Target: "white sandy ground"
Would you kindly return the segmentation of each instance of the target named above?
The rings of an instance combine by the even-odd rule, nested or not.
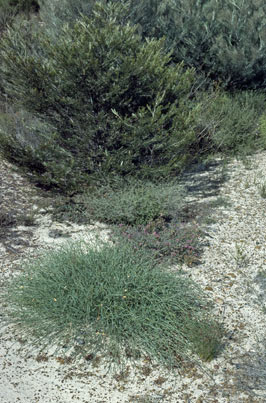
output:
[[[228,332],[224,350],[216,360],[204,365],[207,372],[193,367],[183,372],[170,373],[144,360],[138,363],[136,370],[129,365],[125,374],[107,373],[103,358],[95,367],[88,361],[66,363],[58,353],[49,352],[47,356],[39,354],[20,342],[18,336],[11,327],[4,325],[0,328],[0,403],[62,403],[79,402],[83,403],[132,402],[152,403],[159,402],[223,403],[266,402],[266,368],[256,368],[257,362],[264,355],[265,364],[265,345],[266,335],[265,312],[261,309],[266,300],[265,294],[256,280],[259,272],[266,269],[266,200],[260,196],[260,186],[266,182],[266,152],[254,155],[251,161],[251,169],[245,169],[241,162],[235,160],[229,167],[229,179],[222,185],[221,196],[227,197],[231,204],[227,207],[216,207],[219,218],[216,223],[208,225],[209,243],[205,248],[201,264],[194,267],[182,267],[190,277],[202,286],[215,303],[215,311]],[[60,235],[68,235],[75,239],[86,239],[90,243],[98,233],[104,239],[108,239],[109,233],[107,226],[99,224],[94,226],[70,225],[52,222],[50,216],[39,214],[38,226],[30,228],[34,233],[27,254],[35,254],[39,247],[51,248],[69,239]],[[5,246],[0,244],[1,261],[0,278],[2,288],[11,273],[16,273],[19,268],[19,260],[11,260]],[[19,232],[28,231],[28,227],[20,226]],[[198,178],[211,173],[197,173]],[[264,382],[260,381],[264,372]],[[172,269],[179,270],[179,266]]]

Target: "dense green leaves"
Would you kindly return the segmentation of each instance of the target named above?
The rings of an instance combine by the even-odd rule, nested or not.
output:
[[[17,146],[17,128],[10,132],[0,128],[0,144],[5,156],[29,168],[40,184],[74,190],[101,178],[112,175],[131,175],[151,180],[175,175],[206,150],[234,152],[261,144],[261,134],[257,129],[257,121],[262,111],[251,103],[257,101],[264,107],[263,95],[256,97],[249,91],[245,95],[247,102],[239,99],[242,95],[230,96],[210,90],[207,94],[199,93],[199,78],[195,74],[195,69],[203,75],[221,83],[214,87],[238,88],[263,87],[265,83],[264,6],[260,1],[251,0],[249,10],[241,0],[235,3],[209,0],[196,2],[176,0],[128,2],[114,1],[78,1],[66,0],[61,2],[41,3],[40,19],[16,21],[1,41],[0,85],[6,96],[16,104],[17,110],[26,110],[34,119],[19,132],[28,139],[35,131],[38,149],[27,142],[27,148],[20,142]],[[46,124],[45,135],[33,127]]]
[[[57,134],[55,138],[56,144],[73,158],[70,173],[68,159],[66,167],[70,185],[80,184],[79,178],[70,176],[75,172],[79,172],[82,179],[91,177],[97,173],[104,174],[112,172],[124,175],[136,173],[142,177],[150,177],[165,175],[181,170],[189,158],[187,151],[194,136],[192,125],[193,121],[187,100],[194,81],[194,70],[184,70],[182,64],[170,65],[171,55],[163,53],[163,41],[153,39],[142,42],[134,27],[120,23],[124,7],[118,4],[105,5],[98,3],[95,7],[93,17],[82,17],[72,26],[65,24],[56,42],[43,27],[36,25],[34,30],[25,22],[19,29],[11,30],[4,40],[1,53],[2,61],[0,69],[4,87],[8,94],[25,109],[37,115],[55,128]],[[44,166],[51,171],[51,182],[56,183],[55,163],[49,165],[44,155]],[[56,165],[60,164],[60,157],[56,155]]]
[[[165,36],[165,49],[173,51],[172,60],[177,63],[184,61],[186,66],[195,68],[200,73],[208,77],[212,80],[220,82],[224,87],[231,90],[238,89],[253,89],[265,87],[266,81],[266,49],[265,45],[266,37],[266,3],[262,0],[141,0],[137,1],[133,0],[126,1],[112,0],[112,2],[127,4],[128,8],[127,19],[138,26],[138,30],[144,41],[146,37],[159,39]],[[90,17],[94,0],[63,0],[49,5],[43,3],[41,14],[51,30],[57,30],[64,20],[73,23],[80,16],[80,12]],[[48,11],[52,7],[54,12]],[[105,4],[111,1],[106,0]],[[125,13],[121,19],[125,18]]]
[[[144,40],[148,37],[159,39],[164,36],[166,49],[173,51],[173,61],[178,63],[184,61],[186,66],[195,67],[198,72],[220,83],[228,89],[253,89],[265,87],[265,80],[266,50],[265,46],[266,34],[266,3],[262,0],[174,0],[141,0],[137,2],[133,0],[126,1],[112,0],[112,2],[127,4],[129,12],[120,17],[138,25],[138,31]],[[41,2],[41,15],[43,19],[49,26],[51,31],[58,30],[65,20],[72,23],[82,14],[90,16],[96,0],[63,0],[59,2]],[[105,4],[111,1],[106,0]]]

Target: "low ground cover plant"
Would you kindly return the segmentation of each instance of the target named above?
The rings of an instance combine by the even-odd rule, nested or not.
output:
[[[134,226],[125,225],[121,224],[113,228],[114,233],[120,240],[127,239],[135,249],[142,249],[151,254],[153,258],[160,262],[164,262],[170,264],[184,263],[191,265],[198,263],[200,261],[200,257],[202,246],[202,242],[201,238],[203,233],[197,223],[167,222],[162,218],[144,225]]]
[[[78,199],[82,201],[88,216],[95,220],[112,224],[139,225],[145,225],[161,217],[165,219],[175,216],[181,211],[184,204],[185,189],[180,186],[177,180],[167,183],[142,181],[131,178],[125,178],[122,180],[118,178],[110,184],[100,186],[91,194],[84,194]]]
[[[216,356],[220,347],[222,332],[221,328],[211,316],[211,307],[198,286],[180,272],[174,274],[166,273],[148,254],[135,250],[127,241],[116,245],[105,243],[89,246],[81,242],[65,246],[61,249],[46,253],[37,261],[28,262],[20,275],[15,277],[10,283],[4,299],[10,304],[7,308],[10,322],[19,327],[21,334],[26,334],[29,341],[41,346],[50,345],[69,346],[74,356],[102,353],[119,362],[125,357],[125,352],[136,357],[142,354],[148,355],[153,360],[171,366],[179,365],[182,360],[191,359],[195,353],[203,360],[209,360]]]

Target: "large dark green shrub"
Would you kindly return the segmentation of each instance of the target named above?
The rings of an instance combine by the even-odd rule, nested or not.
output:
[[[34,13],[38,12],[39,6],[36,0],[0,0],[0,41],[3,36],[5,31],[12,25],[17,18],[28,18]],[[6,96],[5,91],[0,83],[0,109],[2,103]],[[0,45],[1,48],[1,42]]]
[[[138,24],[143,37],[166,37],[166,47],[173,50],[173,60],[177,62],[184,60],[186,66],[194,66],[198,71],[203,72],[213,80],[220,81],[227,88],[232,89],[237,88],[241,89],[265,87],[266,83],[266,3],[262,0],[196,0],[142,0],[138,1],[130,0],[130,7],[131,11],[130,20]]]
[[[0,42],[4,32],[7,28],[7,26],[11,23],[14,18],[15,14],[14,10],[10,8],[8,0],[0,0]],[[5,96],[4,90],[0,82],[0,108]],[[1,42],[0,45],[1,47]]]
[[[70,159],[66,152],[64,153],[65,161],[62,168],[60,163],[60,159],[64,150],[59,148],[54,141],[55,134],[51,125],[44,121],[23,110],[18,111],[14,108],[6,104],[4,109],[0,113],[0,135],[1,153],[5,158],[27,170],[35,172],[36,175],[41,177],[41,183],[49,187],[51,184],[51,175],[46,169],[46,164],[51,168],[56,166],[58,184],[62,187],[66,184],[66,165]],[[67,168],[71,171],[71,165]]]
[[[120,16],[126,11],[123,5],[111,3],[106,5],[97,2],[92,17],[82,17],[72,26],[64,25],[56,40],[37,22],[33,31],[32,25],[24,21],[23,25],[8,32],[3,42],[0,69],[1,80],[8,95],[22,107],[42,119],[54,129],[54,133],[48,137],[48,143],[57,150],[54,156],[49,145],[46,156],[46,144],[35,152],[45,172],[45,182],[59,186],[75,188],[86,182],[95,174],[107,175],[111,173],[122,175],[131,174],[151,178],[169,174],[180,171],[191,157],[192,152],[190,146],[194,140],[193,115],[187,101],[194,81],[194,74],[192,69],[185,71],[182,64],[169,65],[171,55],[163,53],[163,41],[149,40],[143,43],[135,28],[123,23]]]

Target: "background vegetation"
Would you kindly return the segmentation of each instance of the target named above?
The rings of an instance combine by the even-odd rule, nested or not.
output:
[[[142,0],[136,3],[132,0],[130,4],[132,12],[130,19],[139,25],[143,37],[166,37],[166,48],[173,50],[173,60],[177,62],[184,61],[186,66],[192,66],[212,80],[218,82],[224,87],[231,90],[238,89],[256,89],[265,87],[265,70],[266,8],[264,0],[238,0],[234,1],[230,0],[167,0],[163,1],[151,0]]]

